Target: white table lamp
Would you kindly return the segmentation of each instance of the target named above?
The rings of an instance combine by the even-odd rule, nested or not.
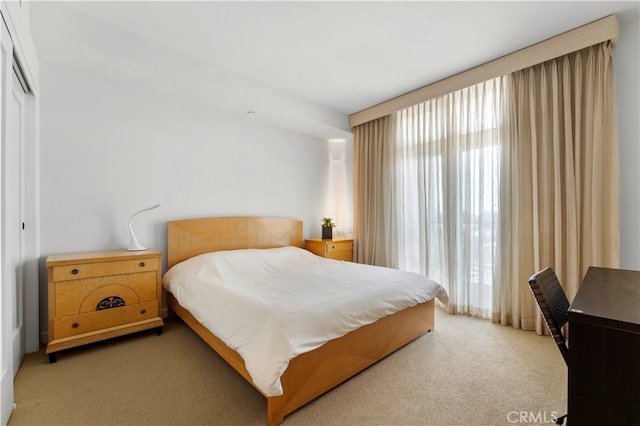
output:
[[[132,226],[132,221],[134,217],[140,213],[157,208],[161,206],[160,203],[150,207],[140,210],[136,212],[129,218],[128,225],[130,236],[130,242],[127,251],[143,251],[147,249],[138,239],[134,233]]]

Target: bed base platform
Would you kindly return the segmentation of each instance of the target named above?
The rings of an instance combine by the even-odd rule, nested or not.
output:
[[[281,378],[283,389],[283,396],[267,397],[267,417],[269,426],[280,425],[287,415],[370,366],[420,336],[432,330],[434,326],[434,301],[432,300],[388,316],[353,331],[344,336],[330,341],[315,350],[302,354],[291,360],[287,369]],[[242,358],[200,323],[168,292],[168,305],[171,312],[176,314],[240,374],[253,385],[251,377],[246,369]]]

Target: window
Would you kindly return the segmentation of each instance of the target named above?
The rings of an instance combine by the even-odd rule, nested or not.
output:
[[[498,211],[503,114],[502,96],[503,80],[498,78],[401,111],[396,115],[397,125],[395,167],[397,190],[400,199],[396,210],[399,240],[398,264],[400,268],[424,274],[439,282],[447,288],[450,296],[449,310],[488,318],[491,314],[492,286],[495,264],[499,215]]]

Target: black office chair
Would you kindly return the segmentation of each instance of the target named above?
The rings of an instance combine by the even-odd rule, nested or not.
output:
[[[558,347],[567,365],[568,365],[568,349],[565,338],[561,330],[568,320],[568,310],[570,305],[557,276],[552,268],[547,268],[538,272],[530,277],[528,282],[532,292],[541,310],[543,316],[552,336]],[[557,418],[556,424],[565,424],[566,419],[566,415]]]

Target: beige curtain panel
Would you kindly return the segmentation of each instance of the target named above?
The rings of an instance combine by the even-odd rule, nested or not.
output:
[[[354,181],[353,185],[354,209],[354,261],[378,266],[397,267],[392,255],[394,248],[390,218],[386,212],[393,203],[392,194],[388,189],[391,171],[390,156],[391,145],[395,131],[395,123],[391,116],[386,116],[353,128],[354,148],[353,171]]]
[[[618,150],[614,93],[614,79],[611,42],[605,42],[515,73],[511,74],[511,144],[504,149],[505,160],[502,178],[503,212],[500,271],[494,309],[494,321],[543,332],[545,328],[527,286],[527,280],[532,273],[550,265],[555,269],[569,299],[573,299],[589,266],[619,267],[619,251]]]

